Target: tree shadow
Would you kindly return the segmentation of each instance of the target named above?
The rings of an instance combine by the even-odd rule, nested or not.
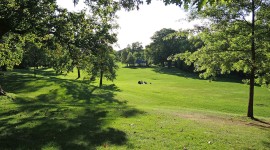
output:
[[[270,125],[270,122],[267,122],[257,118],[252,118],[252,120],[256,121],[263,124]]]
[[[122,68],[135,69],[142,69],[153,68],[155,67],[149,66],[123,66]]]
[[[129,109],[122,111],[121,116],[126,117],[126,118],[136,116],[140,114],[145,114],[145,112],[137,109],[135,108],[131,108],[133,109]]]
[[[256,118],[254,118],[250,119],[254,122],[249,123],[249,125],[258,127],[262,129],[270,129],[270,122],[267,122],[263,120]]]
[[[199,73],[193,72],[193,73],[185,71],[175,68],[168,68],[160,67],[157,67],[153,68],[153,71],[157,73],[164,74],[173,75],[181,77],[189,78],[199,80],[206,80],[199,77]],[[243,83],[241,78],[233,75],[220,75],[212,79],[213,81],[220,82],[228,82],[239,83]]]
[[[87,81],[60,79],[55,77],[41,79],[49,83],[47,86],[51,84],[56,84],[60,86],[60,88],[52,89],[36,96],[32,97],[22,94],[18,95],[13,99],[7,99],[0,102],[0,149],[41,149],[46,148],[69,149],[95,149],[100,146],[115,145],[123,145],[127,143],[128,139],[126,133],[116,128],[111,127],[110,124],[118,117],[131,117],[145,113],[127,105],[127,101],[120,101],[115,98],[115,92],[120,92],[121,90],[115,85],[106,85],[101,88],[91,85]],[[10,86],[20,86],[17,88],[10,88],[11,92],[20,93],[20,88],[25,88],[25,93],[37,90],[43,86],[39,85],[33,85],[29,88],[27,84],[28,80],[18,80],[12,83],[10,78],[9,80],[4,80],[3,84]]]
[[[176,68],[172,68],[160,67],[157,67],[153,68],[153,71],[160,74],[164,74],[173,75],[181,77],[196,79],[202,80],[204,79],[199,78],[198,74],[194,73],[187,72],[180,70]]]
[[[62,149],[93,149],[97,146],[99,146],[107,142],[111,144],[118,145],[124,145],[127,141],[126,133],[117,129],[111,128],[110,127],[103,129],[102,126],[103,122],[100,118],[106,118],[106,111],[95,111],[88,109],[86,109],[85,113],[73,119],[67,119],[53,118],[57,114],[51,115],[47,118],[38,118],[34,116],[28,118],[22,119],[17,123],[12,125],[8,124],[8,125],[1,123],[1,125],[7,128],[2,129],[2,133],[0,137],[1,141],[0,140],[1,149],[18,149],[22,148],[33,149],[40,149],[44,148],[48,144],[53,143]]]

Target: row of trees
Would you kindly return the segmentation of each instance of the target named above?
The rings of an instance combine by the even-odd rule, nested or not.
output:
[[[144,50],[142,45],[143,44],[139,42],[135,42],[130,45],[129,45],[125,48],[124,49],[117,52],[118,58],[121,62],[127,64],[127,66],[133,66],[137,65],[140,66],[144,66],[149,65],[145,62],[147,62],[145,58]]]
[[[114,69],[104,67],[109,62],[97,62],[105,59],[97,59],[108,57],[113,61],[110,44],[116,41],[115,36],[112,32],[113,25],[112,24],[115,13],[120,7],[130,10],[135,8],[139,9],[139,6],[144,2],[140,0],[123,0],[119,1],[107,0],[99,1],[83,0],[90,10],[91,12],[91,16],[85,15],[85,12],[75,13],[70,13],[66,10],[58,7],[55,0],[38,0],[34,1],[28,0],[22,0],[18,1],[14,0],[1,0],[0,5],[0,59],[1,57],[0,66],[3,69],[12,69],[14,65],[19,65],[22,61],[24,66],[33,66],[37,67],[41,65],[52,66],[58,71],[69,71],[75,67],[79,68],[78,77],[80,77],[80,69],[85,68],[94,75],[100,70],[101,78],[105,72],[110,71],[111,76],[107,78],[114,78],[115,73]],[[184,3],[187,7],[191,2],[188,0],[184,0],[182,1],[163,1],[167,4],[175,4],[180,6]],[[192,4],[201,8],[204,0],[199,0]],[[79,0],[73,0],[75,6]],[[147,3],[150,4],[152,0],[148,0]],[[108,65],[112,67],[116,65]]]
[[[118,56],[122,63],[126,63],[128,67],[129,66],[135,66],[133,65],[143,66],[139,64],[143,64],[147,66],[152,64],[157,65],[164,66],[162,67],[168,66],[170,69],[174,64],[174,66],[184,70],[193,71],[192,68],[185,65],[183,60],[176,58],[175,55],[179,53],[183,53],[186,51],[193,52],[202,46],[202,42],[199,38],[194,36],[190,37],[190,31],[186,30],[187,31],[178,31],[171,29],[164,28],[154,33],[155,34],[151,38],[152,42],[144,48],[141,43],[137,42],[133,43],[122,50],[118,52]]]
[[[100,86],[102,86],[102,80],[103,76],[110,80],[115,79],[116,74],[115,70],[117,67],[113,50],[111,45],[116,42],[116,34],[111,31],[117,26],[114,22],[115,13],[119,8],[118,3],[112,1],[105,5],[101,2],[88,2],[90,12],[86,13],[85,9],[80,12],[69,12],[65,9],[59,8],[56,4],[55,0],[46,0],[38,1],[26,0],[22,1],[2,0],[0,6],[1,15],[0,20],[0,34],[0,57],[1,59],[0,66],[5,69],[12,69],[14,65],[19,65],[26,67],[35,67],[44,66],[53,67],[57,72],[72,71],[76,67],[78,71],[78,78],[80,78],[80,70],[84,69],[93,77],[100,76]]]

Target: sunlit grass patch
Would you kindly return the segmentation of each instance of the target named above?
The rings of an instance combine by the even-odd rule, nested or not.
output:
[[[252,120],[245,117],[247,108],[248,86],[232,79],[225,79],[211,82],[199,79],[196,75],[187,73],[174,69],[139,68],[135,69],[119,68],[117,81],[105,81],[103,87],[99,89],[97,81],[91,82],[85,78],[76,79],[76,74],[60,75],[55,74],[51,69],[39,70],[36,78],[28,71],[16,70],[7,74],[1,83],[10,97],[0,97],[0,149],[6,149],[133,149],[253,149],[268,149],[270,145],[270,115],[270,97],[268,89],[255,87],[255,116],[259,120]],[[138,84],[139,80],[147,81],[147,84]]]

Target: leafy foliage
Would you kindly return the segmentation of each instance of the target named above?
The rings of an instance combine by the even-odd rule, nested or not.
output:
[[[142,43],[138,42],[135,42],[130,45],[129,43],[127,46],[127,47],[120,51],[121,55],[121,59],[120,57],[122,63],[126,63],[128,67],[129,65],[136,66],[134,65],[140,66],[144,65],[143,66],[147,65],[147,62],[145,56],[145,50],[143,48]]]
[[[269,55],[268,47],[270,41],[267,35],[269,34],[269,26],[268,28],[269,21],[265,19],[266,17],[257,16],[256,27],[255,39],[256,49],[256,60],[255,64],[251,60],[251,51],[250,53],[251,45],[250,43],[251,39],[251,22],[247,21],[248,16],[250,11],[250,4],[242,2],[238,4],[216,5],[212,7],[209,7],[199,13],[199,15],[211,17],[209,18],[214,22],[209,29],[205,29],[203,32],[198,35],[204,41],[204,46],[200,50],[193,53],[189,53],[185,54],[186,62],[190,64],[191,62],[195,62],[196,66],[196,71],[202,72],[200,76],[204,78],[213,77],[220,73],[222,74],[229,73],[232,71],[242,71],[248,75],[251,71],[251,67],[254,65],[257,67],[256,75],[258,83],[263,84],[267,83],[267,77],[269,65]],[[265,11],[269,11],[269,8],[265,7],[268,4],[266,2],[261,8],[258,3],[258,6],[260,8],[257,13],[260,14]],[[259,78],[264,78],[263,80]]]
[[[130,65],[134,66],[135,62],[135,58],[131,52],[129,52],[127,58],[126,62],[130,67]]]
[[[33,66],[37,67],[41,65],[53,67],[57,72],[72,71],[76,67],[80,72],[80,69],[86,69],[94,71],[98,68],[104,71],[106,77],[111,80],[115,79],[116,74],[114,68],[116,68],[111,51],[111,44],[116,42],[116,35],[113,31],[116,27],[114,20],[116,11],[119,9],[118,3],[113,1],[88,1],[87,5],[89,6],[90,10],[89,15],[85,11],[77,12],[69,12],[65,9],[58,8],[55,0],[31,1],[30,0],[18,1],[12,0],[10,1],[5,0],[0,3],[1,12],[0,21],[1,57],[1,62],[0,66],[7,66],[11,68],[16,64],[18,65],[21,61],[23,56],[23,62],[25,66]],[[110,67],[109,71],[106,71],[106,67]],[[13,51],[9,51],[9,49],[13,49]],[[80,75],[78,71],[78,79]],[[15,39],[15,32],[17,37]],[[21,38],[23,42],[19,41]]]
[[[173,56],[178,53],[185,52],[185,51],[190,49],[190,44],[188,41],[188,34],[184,31],[180,31],[178,32],[174,30],[170,29],[160,29],[162,30],[156,32],[152,37],[152,42],[148,47],[147,54],[154,64],[160,64],[165,67],[165,61],[168,65],[168,67],[171,67],[172,65]]]
[[[269,18],[270,4],[268,1],[256,1],[254,0],[250,1],[242,0],[235,3],[229,3],[210,6],[206,7],[202,12],[198,12],[197,16],[206,17],[212,22],[211,26],[199,35],[203,41],[204,45],[201,49],[193,53],[188,52],[182,56],[188,64],[193,63],[195,64],[195,71],[200,72],[200,77],[206,78],[210,77],[214,77],[219,74],[229,73],[232,71],[242,71],[248,78],[247,82],[248,82],[250,86],[248,112],[248,117],[253,118],[253,109],[254,83],[256,82],[262,85],[270,86],[269,85],[270,78],[269,73],[270,62],[269,51],[270,38],[269,40],[269,19],[264,18]],[[247,20],[248,16],[251,16],[251,20]]]
[[[231,1],[229,0],[163,0],[164,4],[166,5],[173,4],[180,7],[183,6],[187,9],[192,6],[195,6],[198,10],[202,9],[205,5],[210,4],[218,3],[227,1]],[[120,6],[128,10],[139,9],[139,6],[143,4],[145,1],[148,5],[149,4],[153,1],[151,0],[145,0],[147,1],[139,0],[120,0],[119,3]],[[73,1],[75,5],[78,4],[79,0],[73,0]],[[91,3],[91,0],[84,0],[85,3]],[[106,3],[107,2],[111,0],[103,0],[102,2]]]
[[[23,44],[23,40],[19,35],[15,34],[8,34],[3,37],[2,41],[0,41],[0,66],[4,66],[8,69],[12,69],[14,65],[18,65],[19,64],[21,59],[22,59],[23,53],[23,47],[22,49]]]

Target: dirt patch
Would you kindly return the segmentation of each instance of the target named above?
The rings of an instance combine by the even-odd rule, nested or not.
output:
[[[225,125],[238,125],[253,126],[260,127],[258,128],[270,129],[270,121],[268,121],[257,119],[252,119],[236,117],[222,116],[212,115],[208,114],[190,113],[186,113],[178,114],[180,113],[175,113],[176,116],[187,119],[192,120],[198,122],[204,122],[216,124]]]

